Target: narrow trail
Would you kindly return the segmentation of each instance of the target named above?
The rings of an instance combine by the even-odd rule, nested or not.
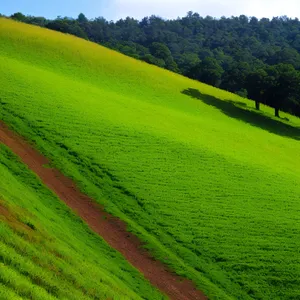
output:
[[[0,121],[0,141],[11,149],[31,170],[37,174],[45,185],[49,188],[77,214],[86,222],[91,229],[99,235],[112,247],[118,251],[137,269],[151,282],[151,284],[157,288],[171,299],[178,300],[188,300],[195,299],[203,300],[207,298],[201,291],[197,290],[193,282],[185,279],[173,273],[162,263],[153,259],[150,253],[141,247],[141,243],[138,238],[126,230],[126,224],[119,219],[105,212],[103,208],[90,198],[79,191],[74,182],[65,176],[56,169],[46,168],[43,166],[49,163],[48,159],[33,148],[22,138],[10,130],[4,123]]]

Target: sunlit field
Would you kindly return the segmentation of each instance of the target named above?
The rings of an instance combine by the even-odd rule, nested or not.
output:
[[[191,279],[212,299],[299,299],[300,289],[300,120],[282,112],[280,121],[272,117],[273,111],[265,106],[260,113],[255,111],[253,102],[130,58],[78,38],[0,18],[0,117],[13,129],[35,144],[62,172],[76,181],[80,189],[105,206],[106,210],[127,222],[129,230],[137,234],[155,256],[170,266],[177,273]],[[108,260],[101,252],[90,250],[95,258],[88,261],[98,268],[96,257]],[[5,238],[11,230],[5,224],[1,234],[5,247],[12,247]],[[60,218],[60,225],[68,228],[71,223],[55,213],[51,212],[52,218]],[[84,240],[90,236],[79,222],[80,229],[85,231],[78,247],[85,247]],[[74,261],[78,261],[74,251],[66,247],[66,254]],[[49,208],[45,203],[38,212],[45,216]],[[10,193],[17,193],[20,188],[10,184]],[[44,229],[50,231],[51,225],[45,221]],[[31,206],[35,203],[37,195],[32,194]],[[8,170],[16,165],[7,161]],[[17,287],[8,285],[12,294]],[[18,272],[8,265],[8,272]],[[75,229],[69,233],[72,240]],[[103,244],[97,238],[93,243]],[[82,281],[90,281],[82,275]],[[27,242],[28,247],[37,247]],[[117,261],[124,263],[118,255]]]
[[[1,175],[0,186],[0,255],[1,259],[0,286],[0,299],[16,299],[124,299],[141,299],[146,295],[154,299],[162,299],[163,297],[143,279],[141,275],[128,264],[122,256],[108,246],[105,242],[90,231],[79,218],[74,216],[66,206],[47,189],[43,186],[36,176],[23,165],[18,160],[6,147],[0,145],[0,171]]]

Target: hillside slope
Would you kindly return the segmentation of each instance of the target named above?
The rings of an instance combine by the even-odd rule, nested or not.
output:
[[[40,182],[6,147],[0,144],[0,270],[0,299],[103,299],[145,299],[146,294],[149,298],[163,299],[163,297],[118,253],[109,247],[103,240],[98,237],[56,197],[47,189]]]
[[[105,206],[108,211],[126,221],[130,229],[140,237],[157,257],[171,266],[177,273],[190,278],[212,299],[296,299],[299,294],[300,262],[300,224],[299,219],[300,169],[299,120],[287,115],[289,122],[272,119],[267,107],[260,115],[251,110],[252,102],[239,97],[129,58],[83,40],[39,28],[0,19],[0,117],[16,131],[34,143],[62,172],[75,180],[83,191]]]
[[[116,250],[152,284],[156,288],[167,297],[174,300],[206,300],[207,298],[202,292],[196,289],[194,283],[173,273],[162,263],[154,259],[152,255],[147,250],[143,249],[142,244],[136,236],[126,230],[126,223],[108,213],[92,199],[80,192],[75,183],[69,178],[65,176],[55,168],[49,166],[49,160],[35,149],[26,141],[12,131],[8,129],[6,125],[0,122],[0,142],[9,148],[34,174],[40,178],[42,184],[47,187],[79,217],[84,221],[89,228],[107,242],[109,246]],[[147,293],[146,288],[141,296],[148,299],[158,296],[152,293]],[[57,274],[62,280],[65,274]],[[138,277],[135,284],[140,284]],[[99,252],[100,249],[94,248],[93,250]],[[81,238],[85,238],[84,234]],[[122,264],[119,265],[123,269]],[[118,295],[113,298],[118,298]]]

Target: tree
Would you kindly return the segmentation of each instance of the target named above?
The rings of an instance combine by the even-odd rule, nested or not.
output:
[[[294,65],[294,68],[299,69],[300,67],[300,55],[296,49],[286,47],[277,51],[271,56],[268,58],[267,63],[273,65],[282,63]]]
[[[11,16],[12,19],[22,22],[26,22],[27,19],[25,15],[19,12],[15,13],[12,15]]]
[[[77,21],[80,23],[84,23],[88,22],[88,20],[84,14],[82,13],[81,12],[78,16]]]
[[[166,60],[167,58],[171,56],[171,53],[168,47],[165,45],[161,43],[153,42],[150,48],[151,54],[160,59]]]
[[[268,75],[266,71],[262,69],[259,69],[250,73],[249,73],[246,79],[246,83],[245,85],[248,92],[248,94],[249,98],[255,100],[256,109],[259,110],[260,108],[260,103],[264,101],[264,97],[266,92],[266,79]]]
[[[56,20],[49,22],[46,26],[47,28],[65,33],[68,33],[82,38],[87,39],[87,35],[79,25],[77,21],[72,20],[68,18],[57,18]]]
[[[165,68],[165,61],[161,59],[157,58],[150,54],[146,54],[142,59],[146,62],[150,64],[152,64],[163,68],[164,66]]]
[[[34,17],[30,16],[28,17],[27,18],[27,22],[31,24],[36,25],[43,27],[45,27],[47,25],[48,21],[43,17]]]
[[[200,63],[200,60],[197,54],[191,53],[184,53],[178,60],[178,66],[182,74],[187,75],[189,71],[190,70]]]
[[[167,46],[162,43],[159,43],[155,42],[154,44],[153,42],[150,48],[151,54],[158,59],[164,61],[166,68],[171,69],[169,70],[176,71],[177,69],[177,64],[175,63],[170,50]]]
[[[235,61],[237,62],[232,62],[224,74],[222,81],[221,88],[224,88],[232,92],[236,92],[240,90],[245,87],[246,81],[246,79],[251,70],[250,66],[247,62],[239,61]]]
[[[218,86],[220,83],[221,78],[224,71],[215,58],[209,57],[208,57],[191,69],[189,73],[189,76],[200,81],[211,85]]]
[[[275,108],[275,116],[279,118],[279,110],[285,108],[285,109],[289,106],[289,102],[293,99],[299,94],[300,88],[300,74],[292,65],[282,64],[277,65],[268,67],[267,70],[268,75],[266,85],[267,88],[266,95],[267,104]]]

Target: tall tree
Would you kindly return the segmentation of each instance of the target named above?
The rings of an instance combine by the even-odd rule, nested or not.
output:
[[[84,23],[88,22],[88,20],[84,14],[82,13],[81,12],[78,16],[77,21],[80,23]]]
[[[248,92],[248,97],[251,99],[255,100],[256,109],[259,110],[260,108],[260,102],[264,102],[264,98],[266,93],[266,82],[268,74],[267,73],[264,69],[259,69],[257,70],[252,72],[248,74],[248,75],[245,82],[245,86]]]
[[[267,70],[268,77],[266,79],[266,88],[267,86],[266,96],[267,104],[275,108],[275,116],[279,118],[279,110],[282,109],[287,108],[289,104],[289,101],[298,95],[300,91],[300,73],[296,71],[292,65],[282,64],[277,65],[268,67]]]

